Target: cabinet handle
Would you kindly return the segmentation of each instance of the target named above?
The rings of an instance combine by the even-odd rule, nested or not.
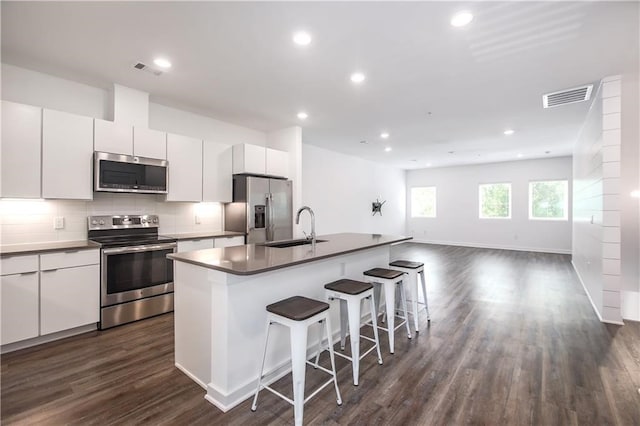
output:
[[[69,251],[64,251],[65,254],[70,254],[77,253],[80,251],[78,250],[67,250]]]
[[[58,270],[58,268],[54,268],[56,269],[51,269],[43,270],[40,272],[54,272]]]
[[[38,272],[36,271],[30,271],[32,272],[28,272],[20,273],[21,276],[23,276],[35,274]]]

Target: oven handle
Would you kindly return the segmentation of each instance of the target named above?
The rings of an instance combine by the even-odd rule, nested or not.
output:
[[[173,249],[177,247],[177,243],[173,242],[172,243],[168,243],[156,245],[147,245],[128,247],[124,247],[103,249],[103,253],[106,255],[117,254],[152,251],[168,249]]]

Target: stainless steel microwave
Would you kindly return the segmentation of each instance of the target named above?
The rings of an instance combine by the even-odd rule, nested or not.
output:
[[[168,161],[164,160],[109,153],[101,152],[94,152],[94,190],[101,192],[121,192],[166,194],[168,190]]]

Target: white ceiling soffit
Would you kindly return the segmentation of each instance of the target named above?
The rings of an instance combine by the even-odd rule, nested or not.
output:
[[[592,93],[593,85],[589,84],[589,85],[582,86],[550,93],[543,95],[543,108],[550,108],[573,103],[588,101]]]

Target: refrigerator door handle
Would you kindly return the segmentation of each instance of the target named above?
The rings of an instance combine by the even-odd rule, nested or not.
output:
[[[272,194],[270,193],[265,194],[266,214],[267,215],[266,222],[265,230],[266,234],[266,241],[273,241],[272,223],[273,219],[272,204]]]

